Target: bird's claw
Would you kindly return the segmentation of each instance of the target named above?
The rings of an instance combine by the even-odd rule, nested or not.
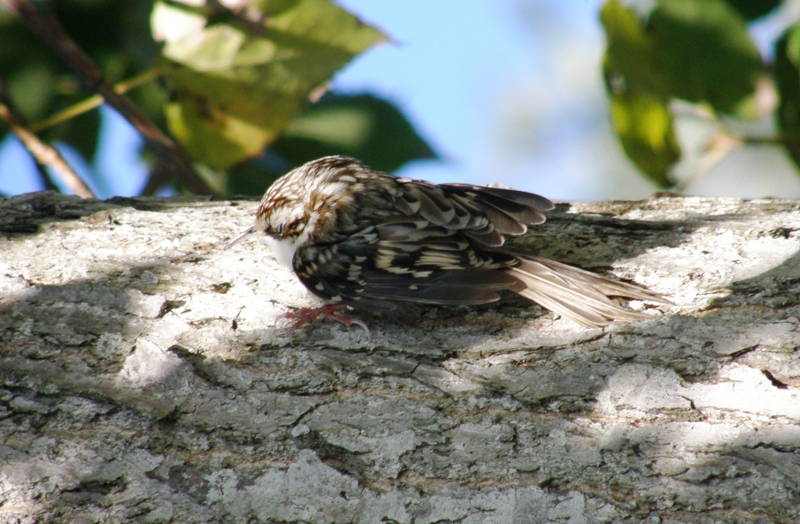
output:
[[[321,316],[334,320],[343,324],[348,327],[355,325],[363,329],[370,340],[371,334],[365,322],[359,319],[346,316],[338,313],[339,311],[348,307],[343,304],[329,304],[318,308],[303,308],[296,311],[283,314],[278,318],[293,320],[291,330],[293,331],[305,325]]]

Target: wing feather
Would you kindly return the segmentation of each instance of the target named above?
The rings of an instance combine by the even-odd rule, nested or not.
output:
[[[602,327],[615,320],[631,320],[647,318],[648,315],[625,308],[610,297],[615,297],[665,303],[666,301],[658,294],[623,282],[615,281],[588,271],[545,259],[518,255],[520,263],[508,272],[525,285],[523,289],[513,289],[519,294],[585,327]]]

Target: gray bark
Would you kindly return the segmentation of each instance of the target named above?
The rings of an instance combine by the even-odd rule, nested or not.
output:
[[[32,522],[464,522],[800,522],[800,258],[800,214],[796,202],[667,197],[644,201],[562,205],[514,247],[638,283],[665,295],[673,305],[632,305],[652,313],[652,319],[584,330],[517,297],[477,308],[413,307],[385,316],[362,314],[373,335],[323,319],[292,332],[277,317],[298,307],[316,304],[290,272],[278,267],[262,243],[254,241],[223,252],[225,242],[251,223],[256,202],[212,202],[199,199],[117,199],[101,203],[43,192],[0,201],[0,522]]]

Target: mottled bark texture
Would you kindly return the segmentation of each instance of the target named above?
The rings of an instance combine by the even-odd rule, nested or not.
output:
[[[0,522],[295,522],[422,523],[445,522],[800,522],[800,214],[794,201],[664,197],[645,201],[562,205],[514,247],[632,281],[664,294],[673,305],[632,305],[652,312],[653,319],[585,330],[517,297],[478,308],[407,307],[385,317],[363,313],[373,337],[324,319],[292,333],[276,318],[293,308],[315,304],[291,273],[277,266],[262,243],[256,241],[222,252],[223,244],[251,223],[255,201],[214,202],[197,199],[118,199],[100,202],[41,192],[0,201]]]

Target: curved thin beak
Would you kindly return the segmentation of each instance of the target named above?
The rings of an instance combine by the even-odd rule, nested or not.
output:
[[[247,238],[251,234],[256,232],[255,226],[251,226],[251,227],[245,230],[240,234],[228,243],[223,249],[226,250],[241,242]]]

